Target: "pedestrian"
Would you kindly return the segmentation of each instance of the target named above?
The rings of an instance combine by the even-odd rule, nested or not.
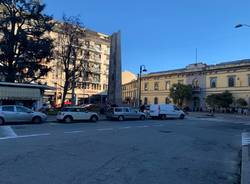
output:
[[[144,103],[142,106],[141,104],[140,111],[143,112],[144,112],[145,108],[145,107]]]

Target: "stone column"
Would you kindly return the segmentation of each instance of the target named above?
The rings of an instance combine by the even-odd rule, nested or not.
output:
[[[108,103],[110,103],[112,105],[118,105],[118,106],[122,104],[122,94],[121,76],[121,35],[120,30],[119,32],[112,34],[111,39],[110,55],[109,72],[108,92]]]

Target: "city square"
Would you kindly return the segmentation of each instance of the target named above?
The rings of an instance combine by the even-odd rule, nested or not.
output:
[[[0,0],[0,184],[159,184],[250,184],[250,39],[249,35],[250,25],[249,2],[241,0],[236,2],[223,0],[219,1],[214,0],[199,2],[195,0],[185,1],[160,0],[156,2],[139,0],[115,1],[81,0],[68,1],[64,0]]]

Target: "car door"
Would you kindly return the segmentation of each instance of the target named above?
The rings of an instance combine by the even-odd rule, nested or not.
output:
[[[131,118],[136,119],[140,118],[140,112],[139,114],[138,110],[134,109],[131,109]]]
[[[89,120],[90,119],[90,115],[91,115],[86,109],[82,108],[80,108],[78,114],[79,120]]]
[[[19,120],[20,121],[24,122],[28,122],[32,121],[32,116],[33,118],[32,113],[33,113],[32,110],[29,109],[25,107],[20,106],[16,106],[16,111],[17,117]]]
[[[19,122],[19,121],[16,115],[15,108],[14,106],[2,106],[2,113],[4,116],[5,122]]]
[[[175,118],[179,118],[180,114],[180,110],[177,106],[173,106],[174,111],[173,112],[173,117]]]
[[[123,110],[124,114],[124,117],[127,119],[132,119],[133,117],[132,113],[130,108],[124,108]]]

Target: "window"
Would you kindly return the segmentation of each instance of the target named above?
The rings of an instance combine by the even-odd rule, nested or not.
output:
[[[250,86],[250,73],[248,76],[248,86]]]
[[[144,99],[144,104],[147,105],[148,103],[148,98],[146,96]]]
[[[179,111],[181,110],[177,107],[175,106],[174,106],[174,110]]]
[[[235,76],[229,76],[228,79],[228,87],[234,87],[235,85]]]
[[[158,98],[156,96],[154,99],[154,104],[158,104]]]
[[[115,108],[115,112],[122,112],[122,108]]]
[[[215,77],[211,78],[210,79],[210,88],[216,88],[217,86],[217,78]]]
[[[125,108],[125,112],[130,112],[130,109],[129,108]]]
[[[159,82],[155,82],[154,85],[154,90],[159,90]]]
[[[89,41],[85,41],[85,44],[88,48],[90,46],[90,42]]]
[[[171,103],[170,99],[167,97],[165,99],[165,104],[167,104]]]
[[[27,112],[32,112],[30,109],[22,107],[18,107],[18,105],[16,108],[17,112],[24,112],[29,113]]]
[[[144,83],[144,91],[148,91],[148,83]]]
[[[194,88],[199,88],[199,83],[198,79],[194,79],[192,82],[193,89]]]
[[[3,106],[2,109],[2,111],[9,112],[14,112],[14,106]]]
[[[165,89],[168,90],[170,89],[170,81],[166,81],[165,85]]]

